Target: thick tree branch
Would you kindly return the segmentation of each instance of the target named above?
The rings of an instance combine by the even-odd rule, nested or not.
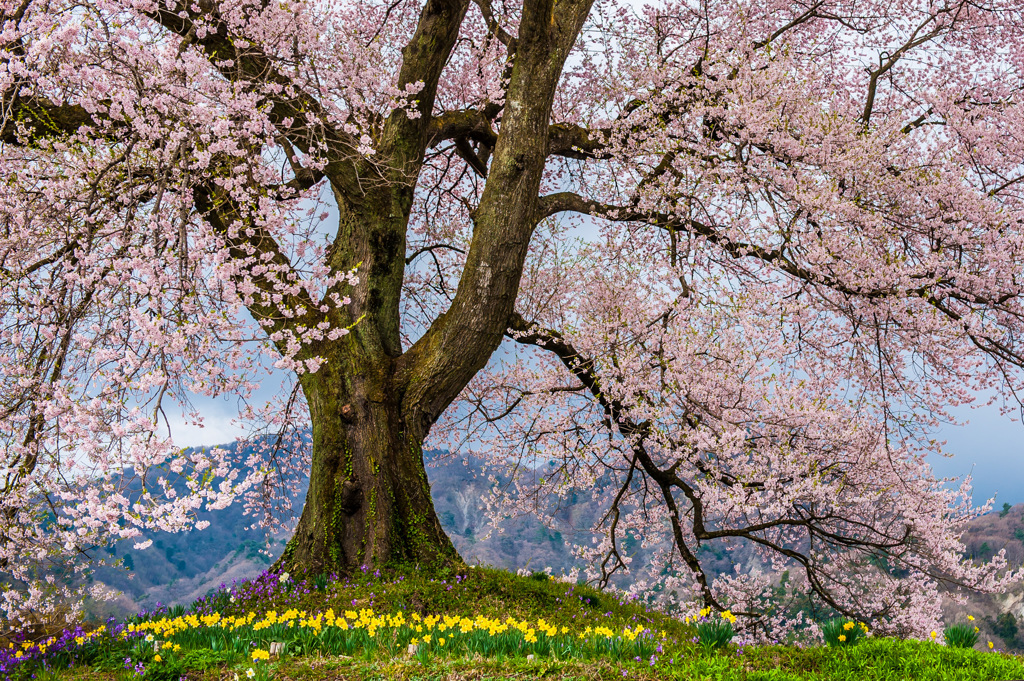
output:
[[[427,0],[421,11],[415,32],[403,49],[397,84],[402,91],[415,84],[419,89],[415,104],[420,116],[409,116],[406,110],[395,109],[384,122],[377,140],[376,162],[367,161],[359,166],[369,173],[356,178],[356,185],[348,191],[338,179],[328,173],[338,204],[340,217],[338,231],[327,255],[327,262],[334,273],[344,272],[359,266],[360,282],[352,293],[353,310],[364,319],[354,336],[361,348],[360,363],[373,364],[401,355],[400,305],[405,266],[407,233],[417,180],[420,174],[427,146],[428,130],[439,81],[459,34],[469,0]]]
[[[492,126],[492,119],[476,108],[445,112],[431,118],[427,133],[427,147],[434,147],[444,141],[465,138],[493,147],[496,143],[498,137]]]
[[[909,298],[920,298],[950,320],[961,324],[974,344],[992,356],[1017,366],[1024,366],[1024,356],[1012,350],[1009,344],[973,333],[965,322],[964,315],[953,309],[947,302],[951,300],[971,308],[982,306],[990,308],[999,307],[1017,297],[1017,293],[1009,292],[994,296],[954,290],[952,281],[946,278],[920,277],[929,283],[913,288],[880,288],[852,285],[844,282],[834,275],[805,267],[787,253],[785,247],[769,248],[725,238],[717,228],[692,219],[679,217],[653,211],[639,211],[631,207],[609,205],[590,200],[571,192],[561,192],[541,197],[536,217],[538,221],[562,212],[571,212],[590,215],[617,222],[639,222],[675,232],[687,232],[704,238],[735,258],[753,258],[772,265],[788,275],[812,285],[830,289],[850,298],[870,299]],[[939,293],[941,286],[949,287]]]
[[[282,292],[282,285],[292,285],[301,278],[293,269],[290,261],[266,229],[245,218],[240,209],[223,190],[212,183],[205,183],[193,189],[193,201],[199,212],[228,245],[231,257],[238,262],[248,262],[252,265],[239,274],[256,285],[258,292],[254,293],[247,307],[268,335],[303,324],[308,327],[323,319],[323,314],[313,314],[317,309],[316,303],[303,291],[297,294]],[[297,313],[293,316],[282,315],[281,307]],[[281,304],[274,303],[274,299],[281,299]],[[277,275],[270,274],[272,266]]]
[[[45,138],[75,134],[80,128],[94,123],[92,115],[81,106],[72,104],[55,104],[45,98],[37,96],[25,97],[8,92],[3,105],[5,114],[0,132],[0,141],[9,144],[32,143]],[[19,125],[24,126],[26,136],[20,140],[18,133]]]
[[[464,138],[492,147],[496,144],[498,135],[493,131],[493,119],[497,112],[482,111],[475,109],[444,112],[431,119],[427,137],[429,147],[435,147],[443,141]],[[553,124],[548,127],[548,155],[580,159],[611,158],[604,151],[607,145],[608,131],[603,129],[591,130],[578,125],[562,124]]]
[[[674,542],[681,559],[694,574],[706,605],[722,610],[710,588],[705,571],[685,540],[682,513],[675,499],[674,490],[680,490],[686,498],[692,512],[688,530],[697,543],[726,538],[746,539],[796,561],[802,566],[815,590],[826,604],[851,617],[855,614],[840,605],[821,581],[822,564],[810,554],[768,539],[765,532],[779,528],[803,529],[810,541],[817,539],[836,547],[868,552],[904,563],[899,550],[908,546],[910,525],[896,523],[891,534],[855,519],[841,518],[829,512],[821,516],[794,504],[791,516],[784,516],[736,527],[712,529],[706,525],[704,501],[697,489],[677,474],[680,461],[665,469],[657,465],[645,446],[651,426],[648,422],[637,423],[628,416],[622,403],[608,396],[602,387],[594,359],[581,355],[559,332],[530,323],[517,313],[512,313],[509,322],[508,337],[521,344],[536,346],[556,355],[569,372],[578,380],[605,412],[607,428],[612,424],[626,439],[632,452],[630,480],[636,465],[658,486],[669,514]],[[697,457],[695,466],[702,474],[713,477],[729,488],[737,484],[726,472],[709,470]],[[603,579],[607,582],[606,563],[617,556],[615,540],[612,536],[612,549],[602,565]],[[851,531],[844,534],[827,528],[828,522],[838,522]],[[623,486],[609,512],[616,514],[623,493]],[[754,489],[763,487],[763,482],[752,486],[739,486]],[[614,534],[616,523],[609,530]],[[743,613],[753,617],[758,613]]]
[[[304,153],[310,153],[318,141],[326,145],[328,162],[325,172],[335,186],[347,195],[358,196],[359,180],[356,164],[358,143],[351,135],[337,129],[328,122],[330,117],[319,101],[297,86],[293,81],[278,70],[272,58],[256,45],[232,35],[213,0],[205,0],[201,3],[180,2],[176,0],[158,0],[156,8],[146,14],[164,28],[197,46],[212,64],[225,78],[237,83],[270,84],[280,87],[281,94],[270,99],[269,118],[279,132]],[[201,24],[205,26],[200,39],[197,27]]]
[[[433,110],[440,78],[453,48],[468,7],[469,0],[428,0],[421,13],[415,33],[402,51],[403,59],[397,83],[399,89],[422,83],[416,101],[419,117],[411,118],[403,111],[394,111],[388,119],[381,137],[382,151],[399,162],[420,164],[430,136]]]
[[[460,137],[455,140],[455,147],[457,155],[464,160],[477,175],[483,178],[487,178],[487,167],[474,150],[466,138]]]
[[[610,154],[605,152],[609,132],[603,129],[591,130],[577,125],[555,124],[549,127],[549,154],[584,160],[597,158],[602,159],[611,158]]]
[[[399,372],[407,389],[407,408],[421,411],[424,428],[428,428],[482,366],[501,341],[517,295],[522,270],[534,225],[538,190],[548,152],[548,132],[551,107],[564,64],[590,10],[591,0],[527,0],[524,6],[516,55],[508,88],[500,135],[496,141],[482,197],[474,216],[475,231],[455,297],[446,315],[442,315],[400,360]]]

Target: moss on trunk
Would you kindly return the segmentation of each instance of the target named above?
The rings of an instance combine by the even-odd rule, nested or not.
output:
[[[423,460],[422,444],[424,434],[401,413],[401,400],[394,394],[375,400],[387,393],[369,370],[359,379],[349,374],[344,381],[326,366],[318,374],[305,377],[303,384],[310,406],[313,435],[313,456],[306,502],[294,535],[279,564],[282,568],[308,573],[349,573],[363,565],[459,565],[463,564],[436,516]]]

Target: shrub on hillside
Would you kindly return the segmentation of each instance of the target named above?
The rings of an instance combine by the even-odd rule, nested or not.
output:
[[[947,646],[958,648],[973,648],[978,639],[978,628],[974,626],[960,623],[947,627],[944,631],[944,638]]]
[[[1016,639],[1019,629],[1016,617],[1010,612],[1004,612],[997,616],[994,621],[988,620],[994,633],[1008,643]]]
[[[725,648],[735,635],[733,625],[737,618],[728,610],[722,612],[720,619],[711,617],[711,607],[702,610],[696,619],[696,629],[700,645],[707,649]]]
[[[836,618],[825,623],[821,628],[824,639],[827,645],[831,647],[846,646],[850,646],[854,645],[862,638],[867,635],[868,629],[864,623]]]

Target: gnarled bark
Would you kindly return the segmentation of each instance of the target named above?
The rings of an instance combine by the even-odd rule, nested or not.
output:
[[[316,573],[348,572],[360,565],[424,565],[457,564],[461,561],[435,514],[422,456],[423,431],[402,412],[401,395],[390,389],[385,372],[371,372],[359,378],[346,378],[325,366],[319,373],[305,377],[302,384],[309,403],[313,429],[313,459],[305,508],[282,562],[290,568]]]

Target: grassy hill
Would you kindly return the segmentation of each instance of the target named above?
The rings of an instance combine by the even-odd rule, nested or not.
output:
[[[153,533],[145,536],[155,541],[149,549],[135,552],[131,547],[136,540],[121,542],[114,550],[116,556],[131,556],[134,566],[131,577],[121,570],[101,570],[96,578],[125,594],[115,602],[91,604],[92,614],[100,619],[154,609],[159,604],[187,604],[216,589],[260,575],[282,551],[286,537],[273,537],[267,554],[263,532],[246,528],[252,520],[243,514],[239,504],[223,510],[199,514],[212,524],[205,531],[175,534]],[[588,543],[588,537],[582,534],[602,510],[589,499],[569,500],[557,517],[557,526],[549,529],[530,517],[507,521],[501,534],[489,533],[482,500],[491,485],[473,460],[437,458],[437,453],[429,453],[429,473],[436,509],[446,531],[467,563],[512,570],[554,568],[555,574],[575,564],[567,543]],[[1024,586],[1001,596],[971,595],[966,607],[945,598],[944,613],[946,622],[958,621],[968,614],[975,615],[983,636],[1005,650],[1024,651]],[[969,554],[981,561],[1003,548],[1012,566],[1024,563],[1024,504],[985,515],[970,525],[964,540]],[[701,558],[712,574],[732,573],[737,565],[744,571],[761,569],[760,561],[745,547],[713,556],[706,545]],[[644,559],[638,547],[632,549],[636,562]]]
[[[997,651],[948,648],[937,643],[864,638],[854,645],[740,647],[730,643],[717,648],[701,645],[699,628],[584,586],[554,581],[541,574],[523,578],[504,571],[476,568],[461,573],[420,571],[368,572],[353,579],[296,581],[269,574],[198,600],[189,608],[166,609],[92,631],[76,631],[40,644],[18,644],[0,651],[0,673],[15,679],[147,679],[153,681],[244,679],[536,679],[713,679],[717,681],[878,681],[893,679],[923,681],[1001,681],[1024,678],[1022,659]],[[269,656],[272,641],[285,643],[282,654]]]

